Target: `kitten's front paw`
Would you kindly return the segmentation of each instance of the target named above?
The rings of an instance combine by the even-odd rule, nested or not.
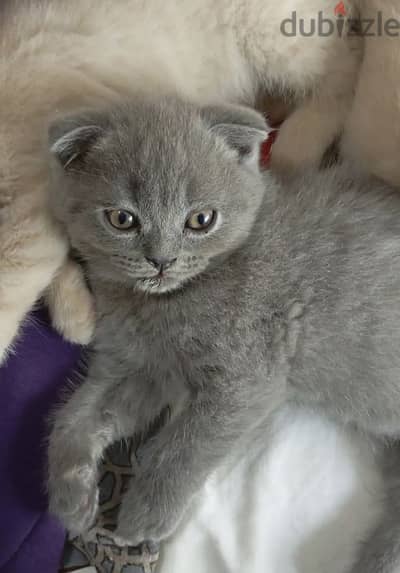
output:
[[[98,509],[98,500],[97,471],[88,465],[75,466],[70,469],[65,470],[54,476],[50,476],[48,487],[49,491],[49,508],[50,512],[58,517],[69,532],[74,536],[88,530],[95,520]]]
[[[86,345],[90,342],[93,336],[95,321],[95,314],[93,298],[87,287],[80,267],[72,261],[68,261],[61,270],[54,280],[47,294],[46,300],[49,307],[53,325],[66,339],[74,343]]]
[[[137,546],[146,541],[151,541],[158,542],[170,536],[175,530],[181,521],[183,514],[183,510],[179,503],[175,504],[172,499],[166,493],[165,488],[163,493],[149,487],[149,482],[147,483],[141,480],[136,480],[131,484],[130,489],[123,500],[118,519],[118,526],[114,535],[121,543]]]

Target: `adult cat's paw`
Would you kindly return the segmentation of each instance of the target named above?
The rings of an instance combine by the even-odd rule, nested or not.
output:
[[[282,126],[281,131],[278,137],[272,148],[270,163],[270,168],[275,174],[284,179],[292,177],[303,170],[310,167],[318,166],[322,158],[321,147],[316,148],[308,143],[307,139],[301,132],[296,136],[286,132]]]
[[[5,363],[9,355],[11,355],[13,351],[13,343],[17,337],[18,327],[18,323],[13,314],[6,311],[4,312],[0,312],[0,366]]]
[[[9,345],[4,342],[3,343],[0,339],[0,367],[6,361],[7,357],[9,354]]]
[[[50,474],[48,486],[49,498],[49,508],[50,512],[58,517],[69,532],[74,536],[88,530],[95,520],[98,509],[98,501],[97,472],[95,469],[87,465],[75,466],[70,469],[64,470],[54,475]]]
[[[335,139],[336,134],[330,119],[309,108],[299,108],[282,124],[277,138],[272,148],[270,163],[270,169],[282,179],[291,178],[300,172],[306,169],[319,167],[326,151]]]
[[[180,503],[174,503],[173,498],[169,495],[165,486],[151,488],[151,481],[140,480],[134,480],[122,501],[122,505],[118,517],[118,525],[114,535],[120,542],[136,546],[145,541],[159,542],[168,537],[175,531],[183,516],[183,510]]]
[[[68,340],[75,343],[85,345],[91,341],[93,335],[95,323],[95,315],[93,298],[86,285],[81,268],[74,261],[67,261],[53,281],[47,293],[46,298],[52,320],[53,326]]]

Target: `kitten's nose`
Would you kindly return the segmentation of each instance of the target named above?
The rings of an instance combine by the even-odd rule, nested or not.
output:
[[[160,272],[164,271],[170,267],[176,262],[177,258],[155,257],[145,257],[148,262],[153,266]]]

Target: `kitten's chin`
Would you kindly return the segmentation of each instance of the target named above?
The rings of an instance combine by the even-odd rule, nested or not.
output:
[[[136,289],[149,294],[163,294],[170,293],[183,287],[185,283],[189,279],[179,279],[166,276],[164,277],[157,277],[145,279],[140,279],[136,281],[135,285]]]

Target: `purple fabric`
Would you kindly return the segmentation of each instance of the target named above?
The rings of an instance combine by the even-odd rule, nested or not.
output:
[[[17,345],[16,354],[8,359],[7,364],[0,369],[0,573],[56,573],[61,557],[65,535],[60,525],[46,513],[47,500],[44,491],[45,451],[45,439],[47,431],[47,416],[57,400],[61,388],[78,363],[80,352],[78,348],[63,341],[49,326],[46,313],[42,309],[31,316]]]

